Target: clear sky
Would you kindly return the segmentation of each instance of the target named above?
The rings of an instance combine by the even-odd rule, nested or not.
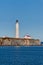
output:
[[[15,37],[15,22],[17,18],[19,20],[20,28],[20,37],[25,37],[23,36],[27,34],[27,33],[34,38],[38,39],[36,38],[39,38],[42,42],[43,40],[43,0],[0,0],[0,37],[4,36],[4,35],[12,37]]]

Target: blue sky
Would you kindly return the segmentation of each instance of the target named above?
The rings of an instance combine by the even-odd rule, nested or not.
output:
[[[4,36],[4,35],[12,37],[15,37],[15,22],[17,18],[19,20],[20,28],[20,37],[25,37],[23,36],[27,34],[27,33],[34,38],[37,39],[37,38],[41,40],[42,42],[43,40],[43,0],[0,0],[0,37]]]

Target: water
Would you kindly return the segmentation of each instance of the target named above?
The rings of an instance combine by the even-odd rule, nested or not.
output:
[[[19,47],[13,46],[0,46],[0,65],[43,65],[43,45],[42,47],[40,46],[29,46],[27,47],[23,46]]]

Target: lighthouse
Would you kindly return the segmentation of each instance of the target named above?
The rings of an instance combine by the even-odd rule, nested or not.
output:
[[[17,19],[16,22],[16,38],[19,38],[19,23]]]

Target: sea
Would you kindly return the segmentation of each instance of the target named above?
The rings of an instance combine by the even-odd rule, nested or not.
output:
[[[43,65],[43,46],[0,46],[0,65]]]

